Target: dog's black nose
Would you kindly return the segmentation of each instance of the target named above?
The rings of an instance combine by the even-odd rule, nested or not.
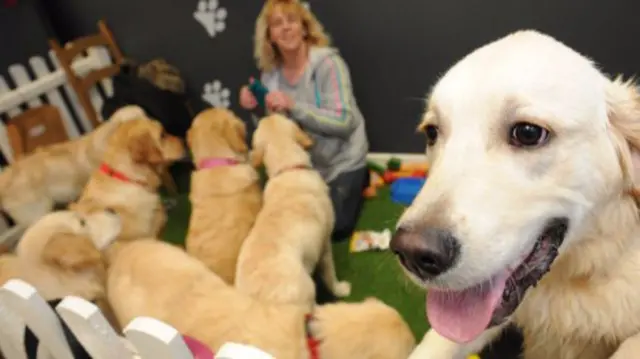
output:
[[[458,241],[450,231],[438,228],[416,228],[410,229],[401,227],[395,233],[390,243],[390,248],[399,258],[403,266],[422,279],[429,279],[437,276],[443,273],[455,265],[460,253],[460,246]]]

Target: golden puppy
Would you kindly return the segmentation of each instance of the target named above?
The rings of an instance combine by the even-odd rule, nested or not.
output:
[[[264,162],[269,178],[264,191],[263,207],[240,253],[236,276],[236,285],[239,290],[268,301],[311,305],[315,304],[315,286],[311,274],[318,265],[322,278],[331,292],[338,297],[349,296],[351,283],[337,281],[330,238],[334,222],[334,214],[327,186],[317,171],[312,168],[309,156],[305,149],[312,145],[311,139],[292,121],[280,115],[272,115],[261,120],[253,138],[253,162],[256,167]]]
[[[34,286],[45,300],[60,299],[68,295],[75,295],[95,302],[106,310],[105,279],[105,268],[100,250],[96,246],[105,245],[112,242],[121,230],[120,218],[114,211],[107,209],[85,213],[78,213],[71,211],[57,211],[47,214],[34,223],[24,234],[18,245],[15,254],[7,254],[0,256],[0,286],[14,278],[23,280]]]
[[[320,306],[308,313],[303,306],[267,303],[240,292],[228,285],[201,262],[190,256],[182,248],[152,239],[122,243],[117,251],[112,251],[111,266],[108,271],[108,296],[119,322],[125,325],[138,316],[147,316],[159,319],[173,326],[181,333],[198,339],[216,351],[225,343],[234,342],[255,346],[280,359],[322,358],[333,359],[406,359],[415,345],[415,340],[406,323],[395,310],[376,299],[369,299],[359,303],[339,303]]]
[[[144,111],[139,106],[125,106],[114,113],[110,119],[92,131],[78,138],[62,143],[40,148],[18,160],[0,172],[0,205],[3,211],[20,226],[26,227],[53,210],[55,204],[66,204],[77,199],[92,173],[100,163],[109,138],[118,125],[134,117],[144,115]]]
[[[186,243],[187,252],[203,262],[213,271],[230,284],[234,283],[237,259],[242,243],[253,225],[258,212],[261,206],[262,196],[258,173],[251,165],[246,163],[248,148],[245,142],[246,131],[244,123],[227,109],[208,109],[199,114],[194,120],[187,134],[187,140],[192,153],[197,170],[192,173],[190,198],[192,209]]]
[[[111,137],[101,165],[93,174],[77,203],[72,204],[70,208],[75,209],[84,206],[107,208],[113,208],[123,219],[123,227],[119,239],[128,240],[151,236],[158,236],[166,223],[166,214],[157,190],[161,184],[161,173],[167,165],[183,157],[186,151],[180,139],[167,134],[159,122],[142,116],[130,120],[118,127]]]
[[[524,359],[609,359],[638,358],[640,351],[640,219],[638,213],[640,178],[640,94],[636,83],[610,79],[588,58],[549,36],[535,31],[519,31],[478,48],[454,65],[435,85],[421,126],[427,136],[427,158],[431,168],[428,181],[402,217],[389,247],[396,252],[408,275],[427,290],[427,313],[431,327],[410,359],[457,359],[484,348],[510,322],[524,330]]]

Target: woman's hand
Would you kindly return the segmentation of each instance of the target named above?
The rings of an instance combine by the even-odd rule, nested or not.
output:
[[[265,99],[266,105],[269,110],[275,112],[287,111],[292,109],[294,105],[293,99],[282,91],[272,91],[267,94]]]
[[[255,97],[249,89],[249,87],[245,85],[241,88],[239,98],[240,103],[241,107],[247,110],[253,110],[258,105],[257,101]]]

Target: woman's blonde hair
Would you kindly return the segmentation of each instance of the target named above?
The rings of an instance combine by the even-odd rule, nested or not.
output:
[[[254,41],[254,55],[259,69],[266,72],[271,71],[281,64],[282,59],[279,52],[275,45],[271,43],[269,36],[269,18],[278,8],[287,13],[294,13],[299,16],[306,33],[306,41],[308,45],[323,47],[331,46],[331,41],[328,35],[326,34],[323,26],[311,12],[297,0],[267,0],[256,21]]]

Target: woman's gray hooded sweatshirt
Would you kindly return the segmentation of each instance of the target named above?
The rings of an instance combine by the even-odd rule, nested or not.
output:
[[[310,152],[313,165],[327,182],[334,180],[339,174],[365,167],[368,148],[364,119],[357,105],[353,92],[349,71],[344,61],[335,49],[326,47],[314,47],[310,49],[309,64],[301,78],[295,85],[290,84],[283,76],[280,68],[262,75],[261,81],[270,91],[279,90],[284,92],[294,99],[295,105],[288,115],[313,137],[315,143]]]

